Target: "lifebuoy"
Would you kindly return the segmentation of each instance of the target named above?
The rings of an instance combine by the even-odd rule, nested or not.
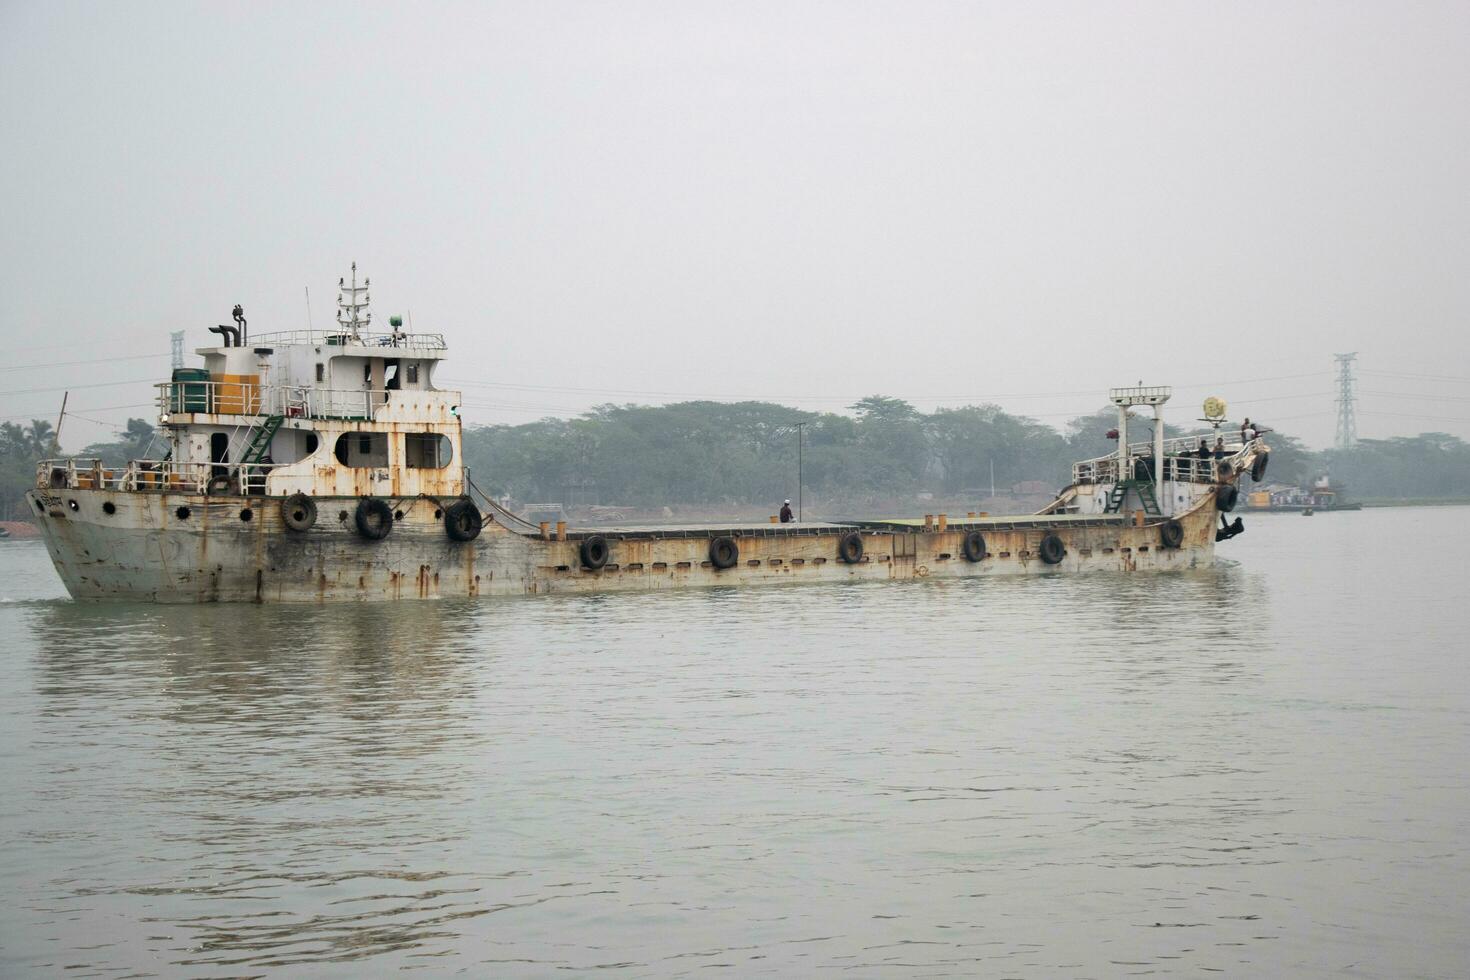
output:
[[[1267,469],[1269,457],[1269,453],[1258,453],[1253,461],[1250,474],[1253,481],[1260,482],[1265,474]]]
[[[598,570],[604,567],[609,557],[609,547],[605,537],[598,535],[592,535],[581,542],[579,553],[582,565],[591,570]]]
[[[1218,488],[1216,494],[1216,509],[1223,512],[1230,512],[1237,506],[1239,492],[1237,487],[1233,485],[1223,485]]]
[[[863,560],[864,546],[860,534],[856,532],[847,532],[838,542],[838,558],[846,564],[855,564]]]
[[[1040,556],[1045,563],[1054,565],[1062,561],[1066,553],[1066,549],[1058,535],[1048,533],[1042,540],[1039,548]]]
[[[1177,549],[1183,544],[1184,532],[1182,525],[1176,520],[1170,519],[1160,526],[1160,542],[1165,549]]]
[[[739,557],[739,550],[736,542],[732,537],[722,536],[711,540],[708,552],[710,563],[717,569],[729,569],[737,564]]]
[[[962,546],[962,551],[966,559],[971,562],[980,562],[986,555],[985,541],[982,534],[978,531],[972,530],[965,535]]]
[[[443,518],[446,534],[455,541],[466,542],[474,540],[480,533],[483,523],[482,515],[473,501],[466,497],[460,499],[445,509]]]
[[[299,492],[286,497],[281,504],[281,515],[283,524],[290,530],[304,533],[313,527],[317,518],[317,508],[315,502],[307,495]]]
[[[392,510],[386,502],[378,498],[367,497],[360,500],[355,512],[354,520],[358,532],[365,538],[372,540],[381,540],[387,537],[392,529],[394,521]]]

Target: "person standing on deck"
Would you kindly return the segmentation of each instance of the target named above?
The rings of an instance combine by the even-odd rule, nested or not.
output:
[[[779,519],[781,523],[792,523],[794,519],[791,507],[791,501],[788,499],[784,501],[779,513]]]

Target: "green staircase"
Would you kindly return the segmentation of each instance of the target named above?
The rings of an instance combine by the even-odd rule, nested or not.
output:
[[[1116,513],[1120,512],[1129,491],[1133,491],[1138,495],[1146,515],[1157,517],[1163,515],[1154,493],[1153,481],[1141,480],[1123,480],[1114,485],[1109,495],[1105,510],[1106,513]]]
[[[273,437],[280,428],[284,420],[284,416],[278,415],[272,415],[267,417],[259,427],[255,429],[240,462],[247,464],[255,464],[261,462],[268,450]]]

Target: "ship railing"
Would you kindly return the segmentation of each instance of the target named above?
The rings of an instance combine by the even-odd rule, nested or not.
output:
[[[266,490],[266,478],[274,465],[267,463],[232,463],[224,464],[162,460],[134,460],[121,467],[106,466],[99,458],[67,458],[41,461],[37,467],[37,487],[41,489],[97,489],[129,492],[148,491],[192,493],[261,494]]]
[[[369,420],[395,396],[421,395],[427,393],[453,396],[458,393],[434,389],[333,389],[310,385],[260,385],[247,383],[181,380],[156,384],[159,417],[186,414],[207,414],[258,417],[273,415],[312,419],[336,419]]]
[[[1215,436],[1194,435],[1167,438],[1164,442],[1164,454],[1169,455],[1180,455],[1197,451],[1200,441],[1204,440],[1208,448],[1213,452]],[[1144,454],[1151,455],[1154,447],[1152,441],[1129,442],[1129,453],[1135,455]],[[1228,454],[1232,454],[1244,447],[1238,436],[1225,439],[1225,448]]]
[[[1260,439],[1245,444],[1238,440],[1224,445],[1224,458],[1216,459],[1213,455],[1202,459],[1197,454],[1199,437],[1173,439],[1165,443],[1164,479],[1182,482],[1213,483],[1218,481],[1222,472],[1233,472],[1247,455],[1263,446]],[[1075,463],[1073,467],[1073,482],[1080,484],[1114,483],[1119,481],[1119,460],[1116,454]],[[1153,445],[1149,443],[1129,444],[1129,463],[1123,471],[1125,478],[1139,477],[1145,471],[1151,479],[1153,472]],[[1140,469],[1140,461],[1145,461]]]
[[[433,351],[447,350],[447,345],[442,334],[434,333],[374,332],[359,332],[355,335],[344,331],[319,331],[298,329],[255,334],[248,339],[249,346],[279,346],[296,345],[382,348]]]
[[[277,387],[241,382],[204,381],[180,380],[156,384],[158,409],[160,416],[183,414],[211,414],[257,416],[284,413],[278,410],[280,403]]]

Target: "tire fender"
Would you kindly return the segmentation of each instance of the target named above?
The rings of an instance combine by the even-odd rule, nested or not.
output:
[[[387,502],[379,498],[365,497],[360,500],[354,515],[354,523],[360,535],[369,540],[382,540],[391,533],[394,521],[393,513]]]
[[[582,540],[579,549],[579,555],[582,566],[590,570],[601,570],[606,564],[609,557],[610,551],[606,538],[600,535],[594,535]]]
[[[316,504],[310,496],[298,492],[285,497],[281,503],[281,515],[284,526],[289,530],[300,533],[310,530],[315,524],[318,516]]]
[[[443,518],[446,534],[453,540],[461,542],[473,541],[479,534],[483,526],[483,517],[474,502],[467,497],[459,499],[445,510]]]

